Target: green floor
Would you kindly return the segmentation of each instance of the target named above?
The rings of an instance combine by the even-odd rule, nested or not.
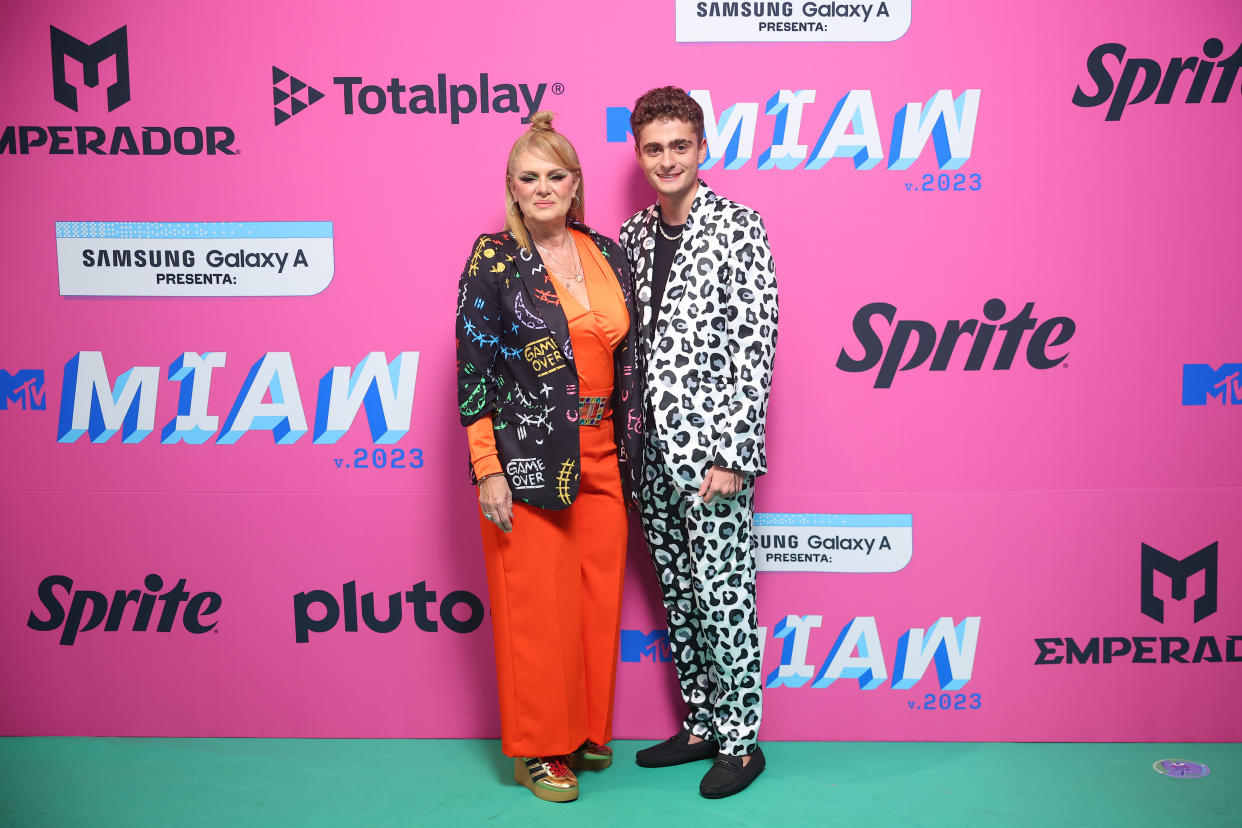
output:
[[[765,825],[934,826],[1242,826],[1242,745],[879,743],[765,743],[769,769],[747,792],[724,801],[699,798],[696,784],[709,763],[644,771],[631,762],[637,742],[613,742],[617,760],[610,770],[582,774],[582,798],[570,804],[542,803],[512,782],[512,766],[493,741],[0,738],[0,824],[18,826],[318,826],[455,825],[694,826]],[[1212,774],[1197,780],[1157,775],[1151,763],[1169,757],[1209,764]]]

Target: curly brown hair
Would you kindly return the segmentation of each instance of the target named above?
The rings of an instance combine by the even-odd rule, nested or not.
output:
[[[655,121],[666,120],[679,120],[689,123],[695,132],[697,139],[701,141],[704,135],[704,117],[702,107],[682,89],[676,85],[650,89],[636,100],[630,119],[630,126],[636,142],[641,128]]]

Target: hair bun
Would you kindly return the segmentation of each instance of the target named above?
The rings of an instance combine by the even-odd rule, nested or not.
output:
[[[531,115],[529,120],[530,126],[530,130],[534,132],[554,132],[552,125],[554,113],[545,110],[541,110]]]

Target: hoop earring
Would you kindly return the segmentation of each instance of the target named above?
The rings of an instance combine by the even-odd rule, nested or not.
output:
[[[573,197],[573,201],[577,203],[578,207],[582,207],[582,202],[580,198],[576,192]]]
[[[508,201],[508,208],[509,212],[520,213],[520,208],[518,204],[515,200]]]

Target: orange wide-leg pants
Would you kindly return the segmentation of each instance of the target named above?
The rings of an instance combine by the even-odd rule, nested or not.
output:
[[[480,515],[493,625],[502,732],[502,751],[509,756],[549,756],[573,753],[586,739],[602,744],[610,740],[619,638],[620,609],[628,529],[611,418],[596,425],[579,427],[581,455],[580,487],[574,503],[565,510],[553,511],[514,502],[513,532],[506,534]]]

